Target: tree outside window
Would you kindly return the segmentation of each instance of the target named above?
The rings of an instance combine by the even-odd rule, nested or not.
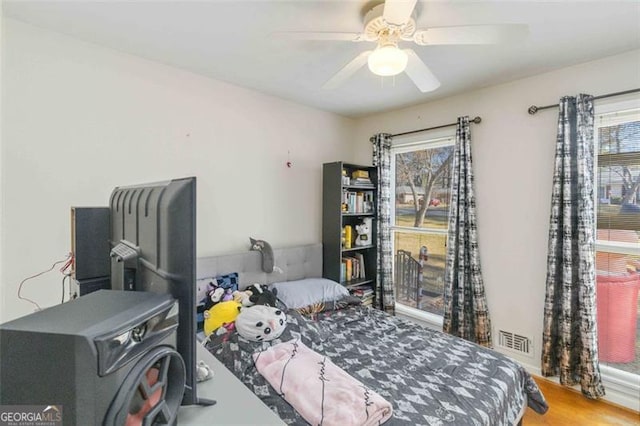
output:
[[[400,304],[438,315],[443,315],[443,292],[450,189],[451,170],[454,148],[452,139],[441,139],[422,143],[409,147],[395,149],[393,158],[395,174],[395,180],[392,185],[395,190],[395,205],[392,231],[395,255],[394,278],[396,289],[396,300]]]

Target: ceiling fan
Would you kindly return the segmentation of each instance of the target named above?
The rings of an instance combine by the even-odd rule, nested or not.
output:
[[[289,39],[364,42],[375,42],[378,46],[373,50],[368,50],[361,53],[340,70],[323,85],[323,89],[333,89],[339,86],[366,64],[372,73],[382,76],[391,76],[399,74],[404,71],[421,92],[428,92],[437,89],[441,84],[428,67],[412,49],[402,49],[398,47],[400,41],[412,42],[420,46],[445,45],[495,44],[523,38],[527,32],[527,25],[517,24],[457,26],[418,29],[412,16],[417,0],[388,0],[377,5],[367,12],[364,17],[364,29],[362,33],[331,32],[279,32],[274,35]]]

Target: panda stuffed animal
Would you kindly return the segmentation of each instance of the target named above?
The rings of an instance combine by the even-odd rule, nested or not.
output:
[[[249,297],[249,302],[254,305],[264,305],[274,307],[276,307],[277,299],[277,289],[270,290],[267,285],[256,284],[251,285],[244,290],[252,293]]]
[[[244,307],[236,319],[235,327],[239,335],[246,339],[251,341],[262,342],[274,340],[280,336],[286,328],[287,320],[285,312],[277,308],[264,305],[255,305],[250,307]]]

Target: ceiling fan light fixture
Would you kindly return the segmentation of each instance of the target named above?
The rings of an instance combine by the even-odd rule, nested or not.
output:
[[[405,70],[408,62],[408,55],[394,44],[379,45],[368,57],[368,66],[371,72],[380,76],[393,76],[399,74]]]

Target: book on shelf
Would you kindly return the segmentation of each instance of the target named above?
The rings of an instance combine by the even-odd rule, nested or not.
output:
[[[365,279],[365,266],[364,257],[361,253],[357,253],[350,256],[342,256],[342,263],[344,266],[344,273],[341,277],[341,281],[348,281],[360,279]]]
[[[370,286],[366,287],[359,287],[351,288],[350,290],[350,294],[357,297],[361,298],[361,299],[369,296],[373,296],[374,292],[373,288]]]
[[[351,291],[351,295],[354,296],[358,297],[362,299],[369,297],[373,297],[373,289],[370,291],[360,289],[356,289]]]
[[[373,296],[371,297],[366,299],[362,299],[361,304],[363,306],[369,306],[373,305],[374,300]]]
[[[367,170],[355,170],[352,172],[351,179],[351,185],[372,185],[372,182],[370,178],[369,173]]]
[[[353,276],[353,272],[354,268],[353,259],[348,257],[343,257],[342,262],[345,266],[345,273],[344,278],[342,281],[350,282],[354,277]]]
[[[364,212],[364,195],[362,192],[358,192],[357,194],[356,192],[356,212]]]
[[[342,211],[349,213],[371,213],[373,210],[373,191],[352,191],[344,190],[342,194]]]
[[[368,170],[363,170],[359,169],[352,171],[350,183],[355,186],[360,185],[373,185]]]
[[[365,268],[364,257],[362,253],[356,253],[355,256],[358,261],[359,270],[358,274],[359,278],[364,279],[366,279]]]
[[[372,305],[374,301],[375,297],[373,288],[370,287],[366,288],[361,288],[351,289],[350,292],[351,295],[359,298],[361,302],[361,305]]]
[[[345,275],[345,281],[351,281],[352,277],[353,266],[352,265],[351,259],[345,258],[343,260],[346,266]]]
[[[363,186],[368,186],[372,185],[372,181],[369,179],[352,179],[351,181],[351,185],[356,186],[360,185]]]
[[[350,249],[352,248],[353,238],[353,230],[351,226],[347,225],[343,227],[344,238],[343,245],[344,250],[345,249]]]

